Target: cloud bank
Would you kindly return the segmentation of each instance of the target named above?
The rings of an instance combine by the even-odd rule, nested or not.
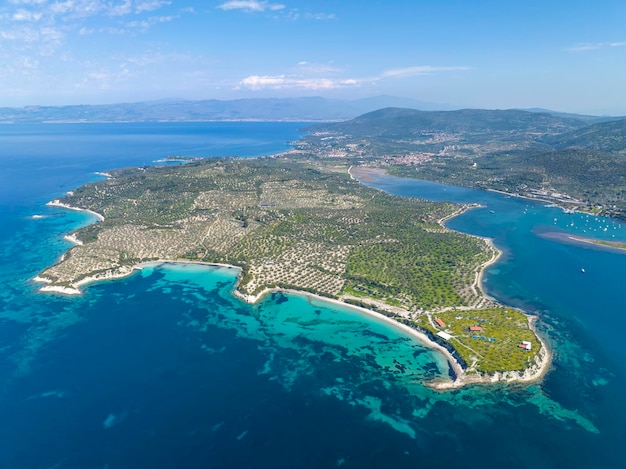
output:
[[[308,77],[299,76],[295,74],[291,75],[284,74],[278,75],[250,75],[239,82],[237,86],[253,90],[272,89],[276,90],[287,89],[318,90],[327,90],[351,87],[358,87],[367,84],[374,84],[383,80],[392,79],[397,79],[443,72],[467,71],[472,68],[464,66],[427,66],[415,66],[402,68],[388,69],[373,77],[357,78]],[[316,70],[335,71],[340,70],[329,66],[323,67],[317,66]],[[299,67],[306,67],[310,65],[306,62],[299,62]]]

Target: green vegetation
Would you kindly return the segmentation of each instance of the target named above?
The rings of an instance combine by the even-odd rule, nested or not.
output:
[[[64,203],[93,210],[105,216],[105,221],[79,230],[76,236],[86,244],[72,250],[66,260],[43,274],[57,282],[66,282],[147,260],[163,258],[225,263],[241,266],[244,272],[239,288],[243,293],[254,295],[274,286],[290,287],[338,297],[343,294],[369,298],[411,311],[435,307],[474,305],[481,299],[472,286],[478,267],[493,255],[492,250],[480,239],[450,231],[439,224],[439,220],[458,210],[458,206],[393,196],[364,186],[343,174],[317,169],[305,164],[268,158],[252,160],[215,160],[195,161],[179,166],[126,169],[112,172],[112,179],[84,186],[63,199]]]
[[[539,348],[537,340],[520,313],[511,310],[479,309],[492,303],[477,290],[475,280],[480,267],[494,255],[493,248],[479,238],[450,231],[440,221],[462,208],[453,204],[398,197],[366,187],[328,163],[315,167],[303,162],[286,161],[279,158],[198,160],[179,166],[138,168],[113,171],[111,179],[83,186],[60,201],[73,206],[93,210],[106,216],[104,221],[78,230],[75,234],[84,244],[72,248],[62,261],[40,274],[51,281],[51,286],[77,288],[78,281],[127,274],[137,263],[159,259],[183,259],[240,266],[242,270],[238,291],[252,299],[267,288],[284,287],[340,299],[376,310],[406,324],[428,329],[426,309],[464,308],[469,321],[480,321],[489,326],[489,335],[498,339],[497,343],[467,339],[462,331],[467,321],[447,319],[455,336],[453,346],[462,360],[481,372],[523,369],[525,358],[535,356],[514,349],[516,341],[528,338]]]
[[[614,121],[598,123],[559,135],[552,137],[546,138],[547,142],[554,145],[559,149],[567,149],[574,148],[583,149],[606,153],[617,153],[626,156],[626,120],[622,119]]]
[[[349,291],[384,301],[391,305],[401,305],[406,309],[442,307],[468,304],[475,299],[469,287],[476,276],[476,266],[485,262],[491,257],[491,253],[481,248],[482,240],[446,230],[424,230],[428,225],[414,217],[414,211],[397,202],[394,208],[369,210],[367,229],[371,232],[367,238],[380,240],[375,243],[361,243],[352,250],[347,261],[345,288]]]
[[[452,337],[449,342],[459,354],[468,367],[482,373],[503,372],[513,370],[523,370],[534,361],[536,355],[540,349],[541,345],[534,333],[528,326],[528,316],[516,310],[509,308],[498,307],[478,310],[450,310],[427,316],[421,316],[417,322],[418,326],[435,334],[439,331],[448,332]],[[525,350],[517,346],[523,341],[531,342],[531,350]],[[431,320],[435,317],[439,318],[445,323],[445,327],[439,327]],[[470,331],[471,326],[481,326],[482,331]]]
[[[626,160],[623,156],[600,153],[593,151],[572,149],[552,152],[532,152],[496,153],[477,158],[447,160],[445,164],[412,166],[402,165],[393,165],[389,167],[389,173],[397,176],[410,177],[503,191],[515,194],[554,200],[561,203],[598,212],[598,206],[604,207],[604,213],[612,214],[626,213]]]
[[[305,138],[297,149],[312,159],[339,155],[350,164],[381,166],[394,175],[479,188],[500,190],[513,194],[550,200],[567,206],[611,216],[626,217],[626,118],[589,125],[589,119],[513,110],[501,111],[471,110],[428,112],[405,109],[383,109],[346,122],[313,126],[313,133]]]

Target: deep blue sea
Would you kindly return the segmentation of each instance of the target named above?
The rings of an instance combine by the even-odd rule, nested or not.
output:
[[[128,278],[89,285],[80,298],[38,293],[31,279],[70,247],[63,235],[94,220],[89,215],[45,206],[46,202],[99,177],[95,172],[126,166],[149,165],[167,156],[257,156],[286,150],[304,123],[161,123],[155,124],[0,125],[0,468],[325,468],[508,467],[549,468],[626,467],[626,274],[626,254],[565,244],[545,236],[556,231],[626,241],[626,226],[616,221],[579,214],[566,214],[557,208],[497,194],[388,177],[368,183],[392,193],[438,200],[479,203],[483,206],[447,222],[451,228],[491,238],[505,254],[485,274],[484,288],[491,297],[540,315],[539,329],[556,354],[552,368],[541,384],[477,386],[449,392],[435,392],[421,383],[449,372],[445,359],[394,329],[351,311],[297,295],[272,294],[256,306],[245,305],[231,295],[236,276],[232,269],[170,264],[146,268]]]

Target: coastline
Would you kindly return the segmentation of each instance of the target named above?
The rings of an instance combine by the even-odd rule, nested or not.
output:
[[[515,383],[529,383],[539,380],[548,371],[552,356],[542,338],[537,335],[534,326],[537,316],[529,316],[529,325],[542,345],[541,350],[536,359],[536,369],[528,369],[523,372],[514,371],[494,374],[490,376],[468,375],[464,369],[447,348],[432,340],[423,332],[406,325],[373,310],[348,303],[339,299],[327,297],[303,291],[278,287],[265,289],[257,295],[250,295],[240,292],[236,286],[232,292],[234,296],[249,304],[255,304],[268,294],[275,292],[282,292],[290,294],[305,296],[309,298],[347,308],[386,323],[420,342],[425,347],[442,353],[456,375],[454,380],[444,379],[423,383],[428,387],[438,390],[446,390],[457,389],[470,384],[488,384],[500,382]],[[240,276],[241,268],[237,266],[226,264],[187,260],[156,259],[139,263],[120,272],[103,274],[87,277],[75,283],[72,287],[56,286],[47,285],[40,288],[40,292],[51,292],[69,295],[81,295],[78,287],[99,281],[119,279],[126,277],[146,267],[161,265],[189,264],[211,267],[218,267],[236,270]],[[51,280],[35,276],[34,280],[50,284]]]
[[[493,255],[491,259],[482,264],[478,271],[478,273],[473,284],[474,289],[479,288],[483,295],[487,296],[484,291],[483,286],[483,279],[485,270],[492,265],[495,264],[502,255],[502,251],[495,246],[491,238],[482,238],[493,251]]]
[[[89,209],[85,209],[68,205],[63,203],[58,199],[56,199],[51,201],[46,204],[48,206],[59,207],[64,208],[75,211],[79,211],[88,213],[96,217],[100,222],[104,221],[104,216],[96,212]]]
[[[423,383],[429,387],[439,390],[456,389],[469,384],[483,384],[503,381],[528,383],[540,379],[548,370],[552,356],[545,343],[535,331],[534,322],[537,318],[529,315],[529,326],[541,344],[541,349],[535,358],[535,367],[531,366],[522,372],[511,371],[487,376],[475,375],[468,375],[463,367],[446,347],[429,338],[427,334],[373,310],[348,303],[339,298],[330,298],[304,291],[281,288],[267,288],[256,295],[243,294],[238,289],[242,268],[234,265],[179,259],[155,259],[128,266],[121,266],[110,270],[85,277],[69,285],[50,285],[54,280],[37,275],[32,281],[47,283],[38,290],[68,295],[81,295],[80,287],[94,282],[124,278],[147,266],[169,264],[191,264],[225,268],[238,270],[238,280],[232,293],[241,300],[251,304],[256,303],[267,294],[278,291],[305,296],[354,310],[384,322],[400,330],[417,340],[426,347],[442,353],[455,373],[455,380],[446,379]],[[497,261],[502,253],[493,244],[491,239],[479,237],[494,251],[492,258],[478,267],[472,288],[479,288],[482,294],[482,282],[484,270]],[[78,211],[83,211],[94,215],[100,222],[104,221],[104,216],[91,210],[70,206],[57,199],[47,203],[47,205]],[[448,220],[478,206],[466,204],[451,214],[445,216],[438,221],[443,228],[448,229],[444,223]],[[73,234],[64,236],[66,240],[79,245],[83,243]],[[357,180],[350,171],[351,167],[347,171],[352,178]],[[375,171],[384,173],[384,170],[376,169]]]
[[[541,202],[551,204],[565,212],[589,213],[579,209],[573,209],[566,205],[580,205],[584,202],[575,199],[569,200],[554,199],[554,198],[538,196],[524,195],[517,193],[512,193],[501,190],[488,188],[478,188],[470,186],[460,186],[458,185],[454,187],[463,187],[490,192],[497,193],[507,197],[512,197],[537,202]],[[428,179],[411,178],[406,176],[391,176],[384,167],[375,167],[359,166],[355,167],[351,166],[348,171],[352,179],[371,182],[375,180],[371,175],[397,177],[440,184],[454,186],[454,184],[428,180]],[[350,171],[354,170],[354,174]]]
[[[515,382],[522,383],[530,383],[540,380],[547,372],[552,362],[552,354],[545,342],[536,331],[535,323],[538,318],[523,311],[528,316],[529,326],[541,344],[541,348],[536,356],[534,365],[521,372],[517,371],[498,373],[489,376],[473,375],[466,375],[465,370],[448,350],[423,334],[427,344],[434,344],[444,350],[444,355],[457,375],[454,380],[437,381],[425,384],[433,389],[442,390],[455,389],[470,384],[487,384],[503,381],[509,383]],[[492,251],[494,256],[478,267],[472,287],[478,295],[477,289],[479,289],[482,295],[494,302],[500,303],[484,293],[483,283],[484,273],[487,268],[497,262],[502,255],[502,251],[495,246],[492,239],[475,235],[465,234],[483,240]],[[382,176],[388,176],[387,171],[383,168],[358,167],[350,166],[348,173],[353,180],[360,181],[374,181],[373,175]],[[464,204],[456,211],[441,218],[438,222],[441,226],[447,229],[445,222],[464,213],[469,210],[482,207],[478,204]],[[501,193],[505,195],[515,197],[515,194]],[[395,324],[404,325],[392,320]],[[408,330],[412,328],[405,326]]]
[[[428,348],[439,351],[444,355],[454,371],[456,376],[464,375],[464,371],[461,366],[447,349],[439,344],[431,340],[425,333],[397,321],[391,318],[373,310],[355,305],[335,298],[326,297],[312,293],[298,290],[276,287],[277,288],[265,289],[257,295],[249,295],[243,294],[236,289],[233,292],[235,296],[250,304],[256,303],[269,293],[280,292],[302,296],[322,302],[328,303],[356,311],[384,322],[412,337],[416,339],[423,345]]]
[[[565,201],[558,199],[545,198],[542,196],[536,196],[524,195],[517,193],[511,193],[504,191],[496,189],[487,189],[480,189],[488,192],[492,192],[500,194],[509,197],[513,197],[526,200],[537,202],[541,202],[553,205],[555,207],[559,208],[565,212],[570,211],[580,213],[587,213],[581,210],[575,210],[571,208],[567,207],[561,204],[576,204],[580,205],[584,202],[576,200],[569,201]]]

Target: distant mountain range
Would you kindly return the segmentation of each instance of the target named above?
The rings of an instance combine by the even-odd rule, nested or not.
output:
[[[29,106],[20,108],[0,107],[0,123],[90,122],[191,122],[214,121],[326,121],[344,121],[384,108],[401,108],[424,111],[446,111],[459,110],[456,106],[385,95],[352,100],[315,97],[285,98],[265,98],[226,100],[197,100],[167,99],[155,101],[96,105],[42,106]],[[615,117],[581,115],[564,113],[544,109],[534,108],[520,111],[571,119],[588,124],[615,120]],[[448,120],[449,115],[443,114],[439,117],[430,115],[430,119]],[[478,110],[466,109],[461,111],[468,117]],[[493,113],[491,119],[499,118],[499,111],[484,111]],[[505,111],[512,115],[516,110]]]
[[[391,96],[378,96],[369,98],[353,100],[329,99],[319,97],[222,100],[208,100],[192,101],[175,99],[145,102],[97,105],[43,106],[31,106],[20,108],[0,108],[0,123],[84,122],[151,122],[166,121],[170,122],[207,121],[333,121],[350,119],[368,112],[385,107],[405,107],[426,110],[453,109],[450,106]]]
[[[525,111],[536,113],[546,113],[551,114],[556,116],[573,118],[581,120],[590,124],[592,123],[596,123],[612,121],[618,119],[622,119],[626,118],[626,116],[619,117],[613,116],[597,116],[581,114],[559,112],[541,108],[529,108],[525,109],[519,109]]]

